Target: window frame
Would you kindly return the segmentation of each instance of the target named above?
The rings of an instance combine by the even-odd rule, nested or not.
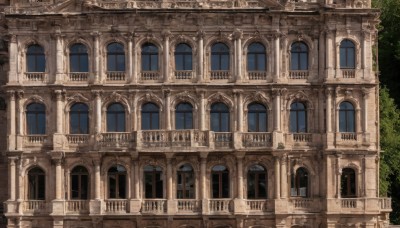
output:
[[[297,168],[295,173],[292,173],[291,184],[292,184],[291,189],[291,197],[298,197],[307,198],[309,197],[310,185],[310,180],[309,176],[310,176],[308,169],[304,167],[300,167],[298,168]],[[304,182],[306,183],[305,190],[305,195],[303,195],[301,191],[303,181]],[[303,176],[302,176],[298,173],[302,170],[304,171]],[[301,179],[302,178],[306,178],[305,181]]]
[[[339,132],[346,133],[355,133],[356,131],[356,112],[354,106],[351,102],[347,101],[342,101],[339,105],[339,113],[338,117],[339,121]],[[350,104],[352,108],[353,109],[348,109],[348,107],[342,108],[343,107],[341,106],[346,104]],[[344,121],[342,118],[342,114],[344,114]],[[342,123],[344,123],[344,129],[341,127],[343,127]],[[352,118],[353,122],[351,124],[351,120]]]
[[[113,103],[108,104],[106,112],[106,131],[109,132],[126,132],[126,110],[125,106],[121,103],[117,102],[113,102]],[[113,118],[116,124],[114,125],[115,127],[114,129],[110,129],[109,126],[109,119],[113,114],[114,118]],[[115,110],[117,111],[110,110],[110,107],[114,105],[118,105],[123,108],[121,109],[123,110]],[[123,129],[119,129],[119,122],[122,121],[123,121]],[[119,116],[123,115],[122,116],[122,117]]]
[[[230,124],[231,118],[230,114],[231,115],[230,111],[229,106],[222,102],[216,102],[210,105],[210,127],[211,131],[218,132],[230,132],[231,130],[231,122]],[[222,114],[226,114],[228,115],[227,122],[227,131],[222,131],[222,120],[223,122]],[[213,114],[219,115],[217,116],[218,124],[218,129],[214,129],[212,126]],[[227,110],[223,110],[213,109],[214,106],[221,104],[225,106]]]
[[[356,46],[354,42],[349,39],[343,39],[340,44],[339,47],[339,57],[340,69],[355,69],[356,67]],[[352,60],[354,65],[352,67],[351,64],[351,58],[349,61],[349,53],[352,52],[353,56]],[[344,52],[345,59],[344,62],[342,62],[342,52]],[[353,46],[347,46],[350,42],[352,45]],[[343,66],[342,63],[346,63]]]
[[[267,199],[268,197],[268,171],[263,165],[257,164],[251,164],[253,165],[249,166],[247,173],[247,199]],[[260,197],[260,186],[262,182],[261,182],[259,177],[260,175],[261,174],[265,175],[265,197]],[[249,197],[250,187],[251,186],[249,183],[251,178],[250,177],[251,173],[255,175],[254,182],[254,197]],[[253,171],[249,170],[254,166],[259,166],[263,168],[263,170],[257,171]]]
[[[193,109],[193,105],[191,103],[187,102],[182,102],[178,104],[177,104],[175,108],[175,129],[177,130],[181,130],[194,129]],[[178,123],[182,121],[178,121],[178,114],[182,114],[183,120],[183,128],[178,128]],[[191,109],[192,110],[187,110],[183,109],[179,110],[178,108],[182,105],[189,105]],[[191,126],[188,127],[186,126],[187,122],[188,115],[190,116],[191,120]]]
[[[247,107],[247,131],[250,132],[268,132],[268,110],[267,106],[261,103],[257,102],[251,102]],[[261,120],[260,114],[264,114],[265,112],[265,121],[266,125],[265,127],[265,131],[260,131],[260,125],[261,127],[260,118]],[[250,129],[250,121],[251,115],[249,114],[255,114],[255,123],[256,128],[254,131]],[[251,110],[251,106],[256,106],[254,105],[259,105],[263,107],[266,110],[255,110],[257,109]]]
[[[88,170],[84,166],[80,165],[77,165],[71,170],[70,175],[70,199],[73,200],[86,200],[90,199],[90,178]],[[78,180],[78,189],[76,190],[73,189],[73,183],[74,179],[73,176],[77,176]],[[83,192],[83,185],[86,185],[86,198],[82,196]],[[78,197],[74,197],[74,196],[73,192],[76,191],[78,195]],[[86,176],[86,181],[82,180],[83,175],[84,176]],[[80,170],[78,171],[77,169],[79,168],[84,170],[87,172],[84,172]]]
[[[107,187],[108,192],[107,197],[108,195],[108,199],[128,199],[128,174],[127,170],[124,166],[117,164],[115,165],[113,165],[108,169],[107,174],[107,179],[108,189]],[[115,197],[112,197],[111,194],[112,194],[111,187],[110,175],[115,175]],[[123,192],[125,195],[126,196],[121,196],[120,176],[125,178],[123,189],[124,188]],[[110,171],[110,170],[115,167],[115,168],[117,171],[118,172]],[[123,171],[118,171],[119,166],[120,167],[122,167]]]
[[[260,42],[252,42],[252,43],[248,45],[247,50],[247,70],[248,72],[255,71],[263,72],[267,71],[267,57],[266,48],[264,44]],[[256,51],[250,50],[251,47],[255,45],[259,45],[263,47],[263,50],[261,51]],[[251,56],[254,55],[254,64],[255,68],[254,69],[250,69],[250,56]],[[258,59],[260,59],[260,56],[264,56],[264,69],[259,69],[261,68],[259,62],[262,62]]]
[[[230,187],[231,182],[228,180],[230,180],[230,173],[228,167],[224,165],[218,164],[220,165],[216,165],[211,168],[211,174],[210,179],[211,187],[210,198],[213,199],[219,199],[230,198],[231,192],[231,185]],[[217,182],[218,188],[218,196],[215,197],[214,194],[214,180],[213,176],[215,175],[218,175],[218,184]],[[227,192],[225,193],[223,188],[224,186],[224,182],[223,179],[225,178],[229,181],[225,184],[227,184]],[[215,170],[213,169],[219,166],[226,168],[223,170]],[[227,175],[227,177],[224,177],[224,175]]]
[[[156,103],[150,102],[148,102],[141,105],[141,130],[159,130],[160,128],[161,123],[160,112],[160,108]],[[146,129],[143,128],[144,124],[143,124],[145,120],[142,118],[146,115],[149,115],[149,127],[150,128]],[[156,110],[144,110],[146,105],[153,105],[157,108],[157,112]],[[157,119],[155,120],[153,120],[153,115],[154,115],[157,114]],[[157,126],[153,126],[155,125],[152,123],[157,123]],[[148,106],[151,108],[153,107]]]
[[[177,169],[176,191],[176,198],[179,199],[195,199],[196,197],[196,180],[194,170],[191,164],[187,163],[186,163],[182,165]],[[186,184],[187,184],[186,180],[187,175],[190,180],[193,186],[189,186],[189,189],[186,188]],[[191,170],[186,171],[182,170],[182,166],[183,168],[185,166],[189,166]],[[189,196],[186,195],[186,191],[189,191]],[[179,187],[180,184],[181,184],[182,188],[180,191]],[[182,183],[180,183],[179,184],[179,179],[182,180]],[[182,192],[181,194],[178,192]]]
[[[143,177],[144,185],[143,183],[144,191],[144,198],[147,199],[163,199],[164,197],[164,182],[163,171],[162,167],[155,165],[145,165],[143,169]],[[146,178],[148,174],[151,178],[151,196],[147,197],[147,189]],[[157,185],[158,183],[161,184],[161,192],[158,192],[159,189]],[[151,172],[150,170],[146,170],[146,167],[150,167],[152,168]],[[157,180],[157,175],[159,175],[159,180]]]
[[[89,108],[87,104],[81,102],[77,102],[72,105],[71,106],[69,114],[69,130],[70,134],[89,134],[90,132],[90,127],[89,129],[90,124],[89,115]],[[77,115],[78,121],[78,128],[77,126],[78,131],[77,132],[73,130],[74,128],[72,125],[72,119],[73,119],[75,115]],[[86,128],[86,133],[84,133],[85,131],[83,131],[81,132],[82,127],[80,127],[84,124],[81,124],[81,115],[87,115],[82,117],[86,119],[86,126],[83,126]],[[73,110],[76,105],[81,105],[86,107],[86,111],[77,110]]]
[[[46,121],[47,123],[46,116],[46,106],[43,104],[34,102],[29,104],[26,107],[26,111],[25,115],[26,119],[26,129],[27,135],[45,135],[46,133]],[[34,105],[40,106],[44,109],[42,110],[29,110],[29,107],[31,107]],[[28,116],[33,115],[34,115],[35,121],[36,122],[32,123],[30,121],[31,118]],[[40,126],[39,122],[43,122],[44,126],[43,127],[43,131],[40,130]],[[35,128],[34,130],[30,127],[32,126]],[[40,119],[42,121],[39,121],[39,117]]]
[[[46,174],[44,170],[40,167],[36,166],[29,169],[28,174],[27,183],[28,187],[27,192],[27,196],[28,200],[46,200]],[[41,194],[40,189],[41,191],[40,186],[42,186],[43,191]],[[31,178],[34,178],[34,182],[32,182]],[[33,187],[34,188],[34,192],[32,194],[32,192]]]
[[[107,72],[125,72],[126,70],[126,60],[125,47],[122,43],[118,42],[112,42],[108,44],[106,48],[106,64]],[[121,68],[118,63],[119,58],[122,58],[123,60],[123,67]],[[115,69],[110,69],[111,62],[112,63],[114,63]],[[115,44],[115,50],[110,50],[111,47],[112,49]],[[119,48],[122,48],[123,51],[118,51]]]
[[[211,61],[210,67],[211,71],[229,71],[231,67],[230,58],[230,49],[228,45],[222,42],[215,42],[211,47],[211,56],[210,63]],[[224,59],[225,56],[227,58],[227,62],[226,65],[227,65],[226,69],[221,65],[225,65],[221,63]],[[217,48],[218,45],[227,49],[223,51],[221,50],[216,50],[213,48]],[[215,56],[217,59],[217,66],[214,67],[214,63],[215,63],[213,60]]]
[[[88,50],[86,45],[81,43],[75,43],[71,45],[69,49],[69,69],[70,73],[85,73],[89,72],[89,65],[90,67],[89,59]],[[72,57],[77,57],[77,63],[79,65],[75,68],[80,69],[77,71],[73,71],[72,68],[74,61],[72,61]],[[82,66],[82,62],[81,59],[86,59],[87,66]],[[75,52],[72,51],[74,46],[80,46],[77,50],[79,51]],[[80,51],[83,46],[85,50],[82,52],[80,52]],[[83,69],[81,68],[85,68],[88,70]]]
[[[160,68],[159,50],[158,46],[153,43],[149,42],[145,42],[141,47],[141,70],[144,71],[148,71],[157,72],[161,69]],[[144,49],[152,47],[156,48],[156,51],[152,51],[150,50],[148,51]],[[153,61],[152,61],[155,56],[156,63],[155,65],[157,69],[153,69]],[[148,62],[148,66],[146,68],[145,65],[145,61],[144,63],[145,58]]]
[[[194,65],[193,58],[193,50],[191,46],[189,44],[185,43],[178,43],[175,48],[174,54],[175,66],[175,70],[178,71],[193,71],[193,63]],[[182,45],[182,46],[184,45],[190,48],[190,52],[188,51],[177,51],[178,47]],[[180,54],[182,57],[182,66],[184,67],[179,67],[184,69],[178,69],[177,65],[178,66],[179,66],[177,58]],[[187,63],[187,58],[190,57],[190,61],[191,62]],[[186,69],[186,68],[190,68],[191,69]],[[191,66],[189,67],[186,66]]]
[[[294,133],[307,133],[308,131],[308,114],[307,105],[304,103],[300,101],[295,101],[290,104],[289,122],[289,132]],[[300,125],[299,120],[301,120],[299,116],[300,112],[304,112],[304,125],[305,127],[304,131],[301,131],[300,129]],[[296,128],[294,132],[291,126],[293,114],[293,112],[295,116],[296,126]],[[291,107],[295,104],[300,104],[305,108],[301,109],[297,109],[299,108],[294,109]]]
[[[342,198],[356,198],[357,196],[357,179],[356,170],[352,168],[348,167],[344,168],[343,167],[341,174],[340,190],[340,194]],[[352,178],[345,175],[354,175]],[[352,192],[352,187],[354,190],[354,192]],[[345,193],[344,190],[344,189],[346,189]],[[353,177],[353,181],[352,183],[352,179]]]
[[[291,44],[290,53],[290,70],[293,71],[308,71],[310,67],[309,64],[309,50],[310,52],[309,47],[305,42],[301,41],[296,41]],[[302,65],[306,65],[305,69],[303,69]],[[293,60],[295,60],[296,64],[295,66]],[[303,57],[301,57],[305,54],[307,56]],[[305,50],[302,50],[304,46]],[[296,56],[296,58],[293,57]],[[293,67],[296,66],[298,67]]]
[[[28,46],[26,50],[26,72],[31,73],[42,73],[46,72],[46,59],[45,50],[43,46],[38,44],[32,44]],[[32,57],[34,62],[34,69],[30,69],[30,64],[31,58],[29,57]],[[42,50],[34,50],[30,51],[31,48],[39,48]],[[40,63],[40,61],[43,61],[43,63]]]

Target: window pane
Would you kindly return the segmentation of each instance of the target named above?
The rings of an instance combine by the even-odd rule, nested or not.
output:
[[[152,127],[151,129],[159,129],[159,114],[157,113],[153,113],[152,116],[152,124],[151,128]]]
[[[192,127],[193,122],[192,117],[192,113],[186,113],[185,116],[185,129],[193,129],[193,125]]]
[[[354,49],[348,49],[348,58],[347,67],[350,68],[355,68],[355,62]]]
[[[147,55],[143,55],[142,58],[142,70],[145,71],[149,71],[150,69],[150,57]]]
[[[117,71],[125,71],[125,56],[123,55],[118,55],[117,58]]]
[[[229,173],[225,172],[223,173],[222,174],[222,198],[229,198]]]
[[[256,70],[255,63],[255,55],[253,54],[248,54],[248,59],[247,57],[248,63],[247,61],[248,66],[248,70],[251,71],[252,71]]]
[[[299,58],[298,54],[294,53],[292,53],[291,56],[291,70],[299,70],[298,60]]]
[[[258,57],[257,61],[258,59],[257,65],[258,63],[258,68],[257,70],[261,71],[265,71],[266,69],[266,56],[264,54],[261,54],[257,55]]]
[[[84,199],[88,199],[88,182],[89,184],[88,176],[86,175],[81,175],[81,197],[79,198]]]
[[[256,198],[255,191],[255,174],[249,172],[248,176],[247,189],[248,190],[247,193],[249,199],[254,199]]]
[[[218,55],[212,55],[211,60],[211,70],[220,70],[220,60]]]
[[[257,114],[255,113],[248,113],[248,131],[251,132],[255,132],[257,131],[256,126],[256,118]]]
[[[158,55],[151,55],[151,69],[149,70],[156,71],[158,70]]]
[[[339,111],[339,131],[341,132],[345,132],[347,131],[346,126],[346,113],[343,111]]]
[[[121,174],[117,176],[119,177],[118,183],[119,185],[118,184],[119,195],[118,193],[119,198],[126,198],[126,176]]]
[[[258,198],[265,198],[267,197],[267,193],[266,189],[267,191],[266,180],[266,175],[263,173],[259,173],[258,176]]]
[[[36,199],[40,200],[44,200],[45,198],[45,175],[38,175],[38,198]]]
[[[267,117],[266,113],[258,113],[259,117],[258,119],[259,123],[258,130],[260,132],[267,132]]]
[[[221,131],[224,132],[229,132],[229,113],[221,113]]]
[[[341,68],[345,68],[347,67],[346,60],[346,49],[344,48],[340,48],[340,64]]]
[[[36,65],[35,56],[27,56],[27,67],[28,72],[36,72]]]
[[[175,118],[176,129],[184,129],[184,114],[182,113],[176,113],[176,120]]]
[[[110,71],[116,71],[116,63],[115,56],[113,55],[108,55],[107,64],[107,70]]]
[[[350,132],[355,132],[355,127],[354,112],[352,111],[347,111],[347,129],[348,127],[347,131]]]
[[[179,54],[180,55],[175,55],[175,66],[176,70],[184,70],[183,61],[183,55]]]
[[[116,131],[121,132],[125,132],[125,115],[123,113],[119,113],[117,116],[118,120],[118,125]]]
[[[79,199],[79,176],[77,175],[72,175],[71,178],[71,198],[74,199]]]
[[[307,131],[306,120],[306,115],[304,111],[298,111],[298,127],[299,127],[298,131],[301,132],[305,132]]]
[[[229,55],[222,55],[221,58],[221,70],[229,70]]]
[[[290,114],[290,132],[298,132],[297,125],[297,118],[296,113],[295,111],[291,111]]]
[[[114,115],[108,114],[107,115],[107,131],[110,132],[115,132],[116,130],[116,120]]]
[[[152,191],[153,186],[152,179],[152,175],[153,177],[152,173],[146,173],[145,171],[145,197],[148,198],[153,198]]]
[[[109,198],[116,198],[116,180],[114,175],[109,175]]]
[[[212,176],[212,198],[220,198],[219,195],[219,174],[217,173],[213,173]]]
[[[184,70],[192,70],[192,64],[193,66],[192,59],[192,55],[185,55],[185,66]]]
[[[217,132],[218,132],[220,131],[219,122],[220,124],[219,115],[218,113],[211,113],[211,130]]]
[[[307,53],[301,53],[300,56],[300,64],[301,62],[300,70],[308,70],[308,61],[307,57],[308,57]]]
[[[156,198],[163,198],[163,182],[161,178],[161,173],[156,173]]]
[[[142,130],[150,130],[150,114],[148,113],[143,113],[142,116]]]

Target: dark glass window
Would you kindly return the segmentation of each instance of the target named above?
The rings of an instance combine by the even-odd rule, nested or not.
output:
[[[248,48],[247,59],[247,63],[248,71],[265,71],[266,69],[266,50],[264,45],[260,43],[251,43]]]
[[[107,109],[107,131],[110,132],[125,132],[125,108],[119,103],[114,103],[110,105],[109,105]]]
[[[356,197],[356,182],[355,171],[351,168],[345,168],[342,170],[341,179],[341,197],[346,198]]]
[[[27,56],[27,72],[45,72],[45,68],[46,62],[45,58],[44,49],[42,46],[35,44],[34,45],[30,45],[27,49],[26,58]]]
[[[112,199],[125,199],[127,190],[126,181],[127,174],[126,170],[123,166],[119,165],[115,165],[108,170],[108,178],[109,194],[109,198]]]
[[[88,55],[86,46],[82,44],[75,44],[70,47],[70,54],[69,52],[70,58],[70,72],[88,72],[88,65],[89,67],[88,59]]]
[[[175,115],[175,121],[176,129],[193,129],[193,108],[191,104],[189,103],[181,103],[176,106]]]
[[[355,132],[355,111],[353,105],[349,102],[343,102],[340,104],[339,111],[339,131],[342,132]]]
[[[28,173],[28,199],[31,200],[45,200],[45,188],[46,190],[45,183],[45,173],[41,168],[37,167],[31,169]]]
[[[299,102],[295,102],[291,104],[290,115],[290,132],[296,133],[303,132],[307,132],[307,113],[305,105]]]
[[[144,168],[145,194],[145,198],[163,198],[163,182],[162,171],[161,167],[157,166],[145,166]]]
[[[297,169],[295,175],[292,174],[291,183],[292,188],[291,189],[291,196],[306,197],[308,196],[308,171],[304,168],[302,167]]]
[[[192,48],[188,45],[184,43],[183,43],[176,45],[175,54],[175,66],[176,70],[192,70]]]
[[[247,181],[247,198],[250,199],[256,199],[267,198],[267,171],[263,166],[257,165],[253,165],[249,168],[248,172]]]
[[[43,104],[37,103],[32,103],[27,106],[26,116],[27,122],[27,130],[29,135],[38,134],[45,134],[46,130],[46,122],[45,107]]]
[[[177,173],[177,198],[180,199],[194,199],[195,197],[195,181],[194,172],[192,166],[189,164],[183,164],[185,165],[180,166]]]
[[[210,112],[211,130],[215,132],[229,132],[230,130],[230,117],[229,108],[223,103],[216,103],[212,104]]]
[[[354,69],[355,67],[355,46],[353,42],[349,40],[346,39],[342,41],[340,45],[340,68],[345,69]]]
[[[217,165],[212,168],[211,178],[212,180],[212,198],[229,198],[229,189],[230,191],[229,182],[229,172],[227,168],[225,166],[221,165]]]
[[[261,104],[257,103],[252,103],[248,105],[248,132],[267,132],[267,121],[267,110],[265,106]]]
[[[107,46],[107,71],[125,71],[125,54],[124,47],[122,44],[118,43],[112,43]]]
[[[159,107],[153,103],[147,103],[142,106],[142,112],[141,110],[142,118],[142,130],[152,130],[159,129]]]
[[[85,200],[89,198],[89,176],[88,172],[86,168],[82,166],[76,166],[71,172],[71,199],[78,199]]]
[[[76,103],[71,107],[70,114],[70,133],[73,134],[88,134],[89,132],[89,114],[88,107],[86,104],[82,103]]]
[[[211,49],[211,70],[229,70],[230,64],[230,60],[229,62],[230,55],[228,46],[222,43],[217,43],[213,45]]]
[[[291,70],[308,70],[308,48],[306,44],[302,42],[296,42],[292,44],[291,49]]]
[[[142,71],[158,71],[158,47],[151,43],[144,43],[142,47],[141,57],[142,65]]]

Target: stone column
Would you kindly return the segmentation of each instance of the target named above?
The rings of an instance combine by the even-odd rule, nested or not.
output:
[[[62,100],[63,92],[60,90],[55,90],[56,100],[56,133],[58,134],[62,134],[63,132],[63,118],[64,120],[63,113],[63,104]]]
[[[326,93],[326,129],[328,133],[332,132],[332,118],[331,120],[332,114],[332,88],[327,88]]]
[[[60,84],[63,82],[64,78],[63,79],[64,69],[64,62],[63,43],[62,36],[59,30],[55,35],[56,49],[56,78],[55,82],[56,84]]]
[[[169,77],[170,77],[169,72],[169,39],[171,35],[171,32],[169,31],[163,31],[164,44],[164,48],[163,52],[164,56],[164,60],[162,66],[163,64],[164,74],[164,82],[168,82],[170,80]]]
[[[245,155],[244,152],[243,154],[239,154],[236,156],[237,160],[237,167],[238,185],[238,190],[237,188],[238,195],[238,199],[243,199],[244,194],[243,189],[244,184],[243,183],[243,159]]]
[[[287,159],[286,155],[283,155],[281,158],[281,176],[281,187],[281,198],[285,199],[286,198],[287,198],[288,189],[286,188],[288,187],[287,182]]]
[[[93,92],[95,96],[95,118],[96,122],[95,129],[95,133],[100,133],[102,132],[101,125],[102,122],[101,117],[101,108],[102,104],[101,97],[101,92],[99,91],[93,91]]]
[[[18,73],[18,53],[17,36],[15,35],[11,35],[9,47],[9,64],[8,83],[11,84],[17,84],[19,80],[21,82],[23,81],[18,79],[17,71]]]
[[[136,199],[140,199],[140,188],[139,183],[140,179],[139,166],[139,162],[140,161],[136,160],[134,162],[134,178],[135,176],[134,181],[135,179],[134,184],[134,198]]]
[[[131,152],[132,165],[131,172],[131,186],[130,213],[139,213],[141,208],[141,202],[139,198],[139,180],[140,182],[139,173],[139,168],[138,153],[136,152]]]
[[[95,188],[95,198],[96,200],[100,200],[101,198],[100,194],[101,182],[100,163],[100,160],[94,160],[94,168],[95,172],[94,176]]]
[[[175,213],[177,210],[177,205],[175,201],[174,202],[173,192],[172,167],[172,163],[173,153],[168,153],[166,154],[167,172],[166,178],[167,182],[166,184],[167,186],[167,210],[168,214],[175,214]]]
[[[243,101],[242,92],[244,91],[239,90],[235,90],[236,97],[237,103],[236,102],[237,108],[237,119],[236,117],[237,125],[237,131],[239,132],[243,132],[243,121],[244,123],[243,116]]]
[[[205,131],[206,129],[206,119],[205,114],[206,116],[205,109],[206,109],[205,104],[205,91],[200,90],[202,91],[197,91],[197,93],[200,98],[199,111],[199,115],[200,113],[198,120],[199,118],[199,128],[201,131]]]
[[[198,31],[197,35],[198,41],[198,70],[197,81],[200,82],[204,80],[204,60],[204,52],[203,41],[205,33],[202,31]]]
[[[236,82],[240,82],[243,80],[242,75],[242,41],[243,33],[241,30],[237,29],[236,29],[233,34],[235,45],[235,69]]]
[[[326,33],[326,43],[325,48],[326,48],[325,52],[326,66],[326,77],[329,78],[333,77],[333,57],[331,56],[334,56],[333,47],[333,31],[327,30]]]
[[[274,49],[275,47],[274,56],[274,66],[275,72],[273,81],[276,82],[279,80],[280,76],[280,33],[279,35],[278,33],[274,35]]]
[[[128,40],[128,62],[128,82],[132,83],[133,81],[133,67],[134,69],[133,62],[133,49],[132,51],[133,41],[134,39],[133,34],[129,34],[127,38]]]
[[[165,126],[166,130],[171,130],[171,122],[170,99],[170,90],[163,90],[165,99],[165,104],[164,108],[165,112]]]
[[[288,34],[284,33],[282,35],[281,33],[282,50],[281,49],[282,57],[281,66],[282,72],[280,72],[280,77],[287,77],[289,71],[288,48],[288,40],[287,35]]]
[[[9,168],[10,172],[9,191],[9,201],[15,201],[16,199],[16,171],[17,173],[16,167],[16,163],[18,159],[17,157],[9,157]]]
[[[56,179],[55,184],[55,194],[56,200],[61,200],[63,199],[62,188],[62,169],[61,164],[62,166],[62,160],[60,159],[56,159],[54,160],[56,167],[56,171],[55,175]]]
[[[208,197],[207,193],[209,190],[206,183],[206,173],[207,159],[208,153],[206,152],[201,152],[200,155],[200,187],[201,191],[202,209],[202,213],[205,214],[209,212]]]
[[[274,191],[275,195],[275,199],[280,199],[280,158],[276,156],[274,158],[274,167],[275,181],[274,179],[275,187]]]
[[[341,190],[340,192],[341,186],[341,177],[342,171],[340,167],[340,159],[341,159],[340,155],[336,155],[336,167],[333,168],[336,169],[336,198],[341,198]]]
[[[363,121],[362,130],[364,133],[368,133],[368,104],[369,90],[367,88],[363,88],[362,90],[363,100]]]
[[[280,120],[281,116],[280,103],[280,98],[281,94],[279,90],[276,89],[271,92],[273,92],[273,96],[274,112],[273,121],[274,119],[274,131],[280,131],[281,129]]]
[[[133,55],[132,70],[132,80],[131,82],[135,84],[138,82],[138,69],[137,50],[137,38],[138,36],[135,32],[133,35]]]
[[[9,97],[9,106],[8,110],[9,122],[9,126],[8,133],[9,131],[8,138],[8,150],[12,151],[16,149],[16,110],[15,91],[11,91],[13,90],[7,92]]]
[[[100,52],[99,44],[99,40],[101,33],[99,32],[94,32],[90,34],[93,36],[94,41],[93,60],[93,66],[94,82],[96,83],[100,83],[101,79],[100,62],[100,55],[99,50]]]

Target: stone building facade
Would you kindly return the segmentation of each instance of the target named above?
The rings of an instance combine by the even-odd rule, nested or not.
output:
[[[8,195],[4,200],[7,227],[101,227],[105,228],[126,227],[310,227],[387,227],[391,200],[379,197],[379,143],[378,80],[375,67],[376,29],[379,13],[371,7],[370,0],[237,0],[233,1],[213,0],[131,0],[123,1],[89,0],[11,0],[9,6],[4,7],[3,23],[7,38],[9,63],[4,66],[8,74],[4,83],[2,97],[6,103],[7,124],[2,129],[6,143],[4,153],[8,176],[2,187],[8,186]]]

